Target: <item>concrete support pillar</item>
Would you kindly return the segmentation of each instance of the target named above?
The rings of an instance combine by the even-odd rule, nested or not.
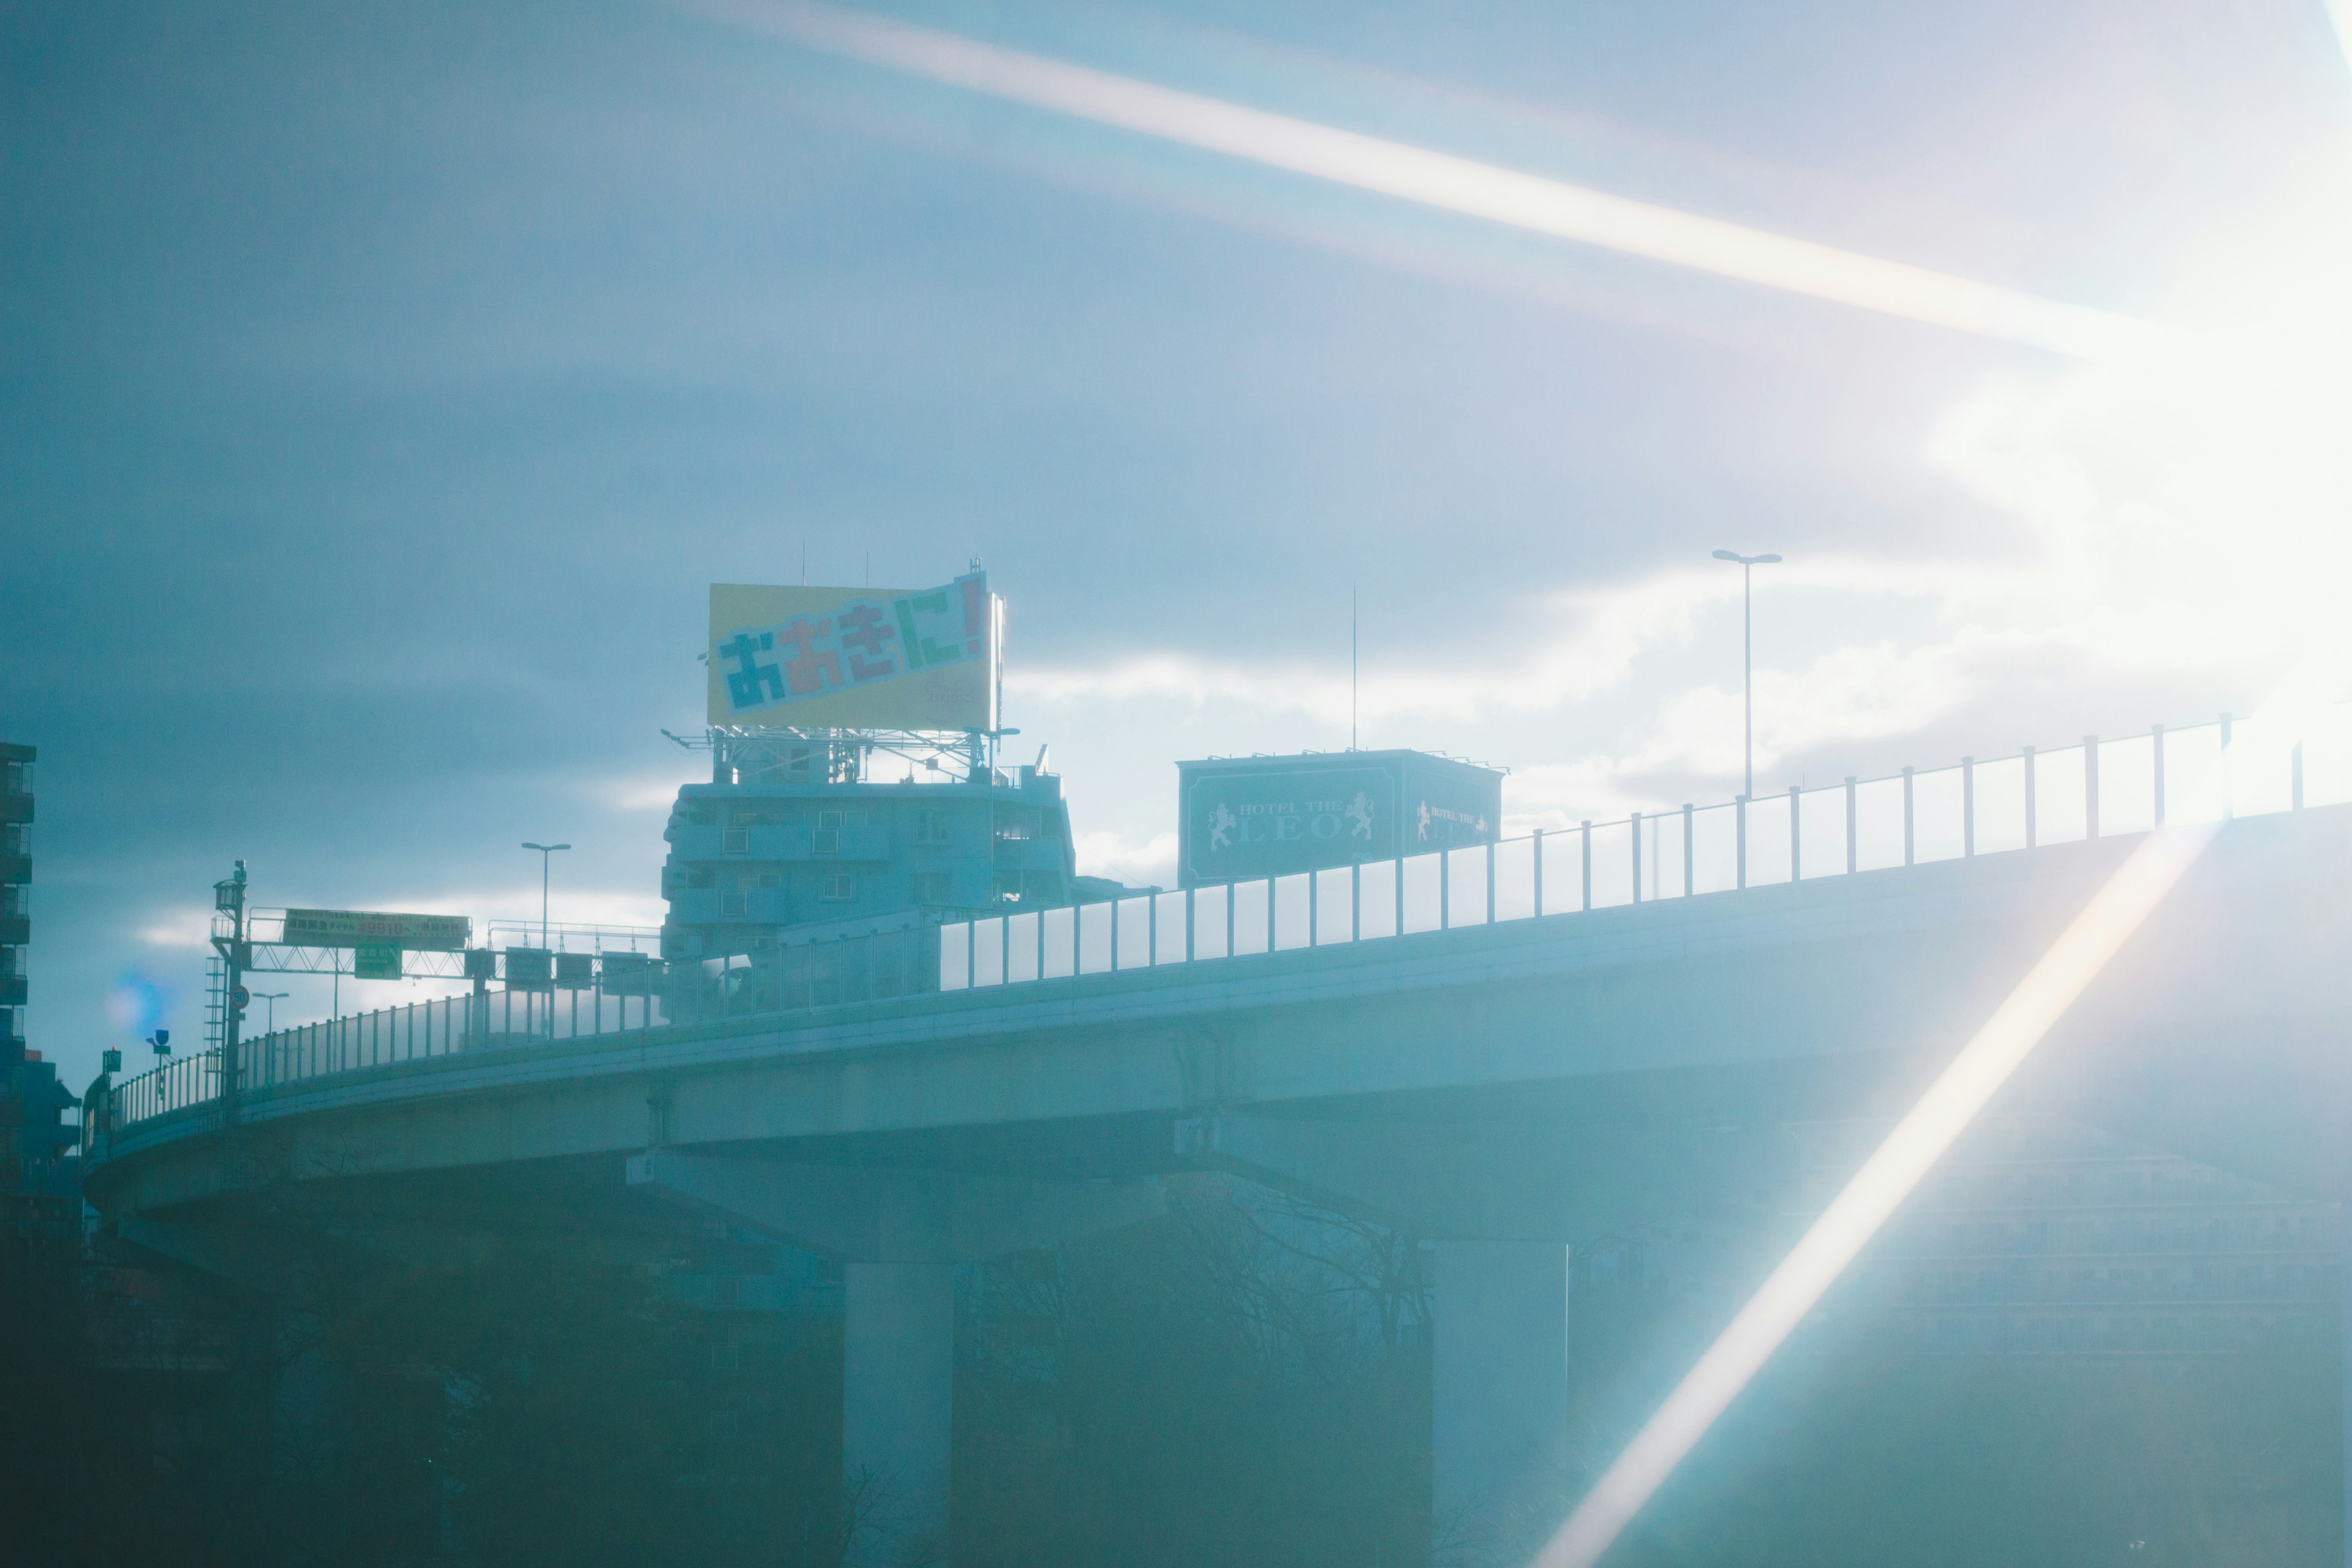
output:
[[[855,1568],[941,1564],[947,1561],[951,1447],[955,1267],[1134,1224],[1163,1211],[1159,1189],[1147,1184],[1054,1182],[885,1167],[821,1167],[748,1155],[657,1149],[631,1158],[627,1180],[641,1190],[845,1260],[844,1456],[845,1561]]]
[[[945,1563],[951,1448],[955,1270],[950,1263],[850,1261],[845,1265],[845,1310],[843,1438],[844,1502],[856,1526],[848,1559],[852,1563]]]
[[[324,1316],[306,1292],[278,1308],[274,1335],[273,1469],[280,1482],[311,1486],[324,1482],[339,1467],[344,1435],[340,1418],[348,1396],[344,1370],[333,1353]]]
[[[1559,1242],[1464,1238],[1434,1243],[1433,1405],[1433,1518],[1440,1538],[1506,1552],[1521,1538],[1549,1528],[1561,1499],[1566,1457],[1569,1252]]]

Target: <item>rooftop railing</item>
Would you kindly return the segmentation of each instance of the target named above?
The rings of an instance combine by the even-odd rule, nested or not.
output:
[[[2340,726],[2299,742],[2227,716],[2217,722],[1987,760],[1658,813],[1388,859],[1091,904],[960,921],[772,950],[751,958],[629,971],[625,992],[509,988],[369,1012],[263,1035],[237,1047],[240,1092],[408,1061],[943,991],[1051,983],[1076,976],[1203,963],[1659,901],[2138,833],[2165,823],[2208,821],[2352,801],[2352,731]],[[220,1097],[217,1051],[176,1059],[113,1088],[110,1125],[120,1130]]]

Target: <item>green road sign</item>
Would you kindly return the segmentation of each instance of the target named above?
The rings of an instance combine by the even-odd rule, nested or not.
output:
[[[362,943],[354,947],[353,974],[356,979],[396,980],[402,977],[402,947],[393,943]]]

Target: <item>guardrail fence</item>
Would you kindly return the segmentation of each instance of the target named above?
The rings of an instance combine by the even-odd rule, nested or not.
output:
[[[882,932],[665,972],[659,963],[629,972],[626,994],[514,987],[420,1003],[288,1028],[238,1045],[240,1091],[392,1063],[917,994],[1024,984],[1262,954],[1700,895],[2146,831],[2163,823],[2205,821],[2352,801],[2352,726],[2296,741],[2226,715],[2219,722],[1916,772],[1657,814],[1315,872]],[[121,1129],[219,1097],[219,1052],[209,1051],[167,1063],[114,1087],[110,1124]]]
[[[2213,723],[2060,748],[1898,774],[1624,818],[1391,860],[943,925],[939,988],[950,991],[1238,957],[1720,892],[2145,831],[2162,823],[2208,821],[2352,800],[2352,732],[2294,741],[2261,723],[2225,717]]]

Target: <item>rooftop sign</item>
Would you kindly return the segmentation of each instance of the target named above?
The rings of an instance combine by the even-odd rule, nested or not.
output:
[[[1179,882],[1186,888],[1391,858],[1493,841],[1499,837],[1500,772],[1418,752],[1385,751],[1181,762],[1180,772]]]
[[[898,590],[711,584],[707,721],[715,726],[969,731],[995,729],[1002,605],[988,591],[985,573],[975,572],[938,588]]]

